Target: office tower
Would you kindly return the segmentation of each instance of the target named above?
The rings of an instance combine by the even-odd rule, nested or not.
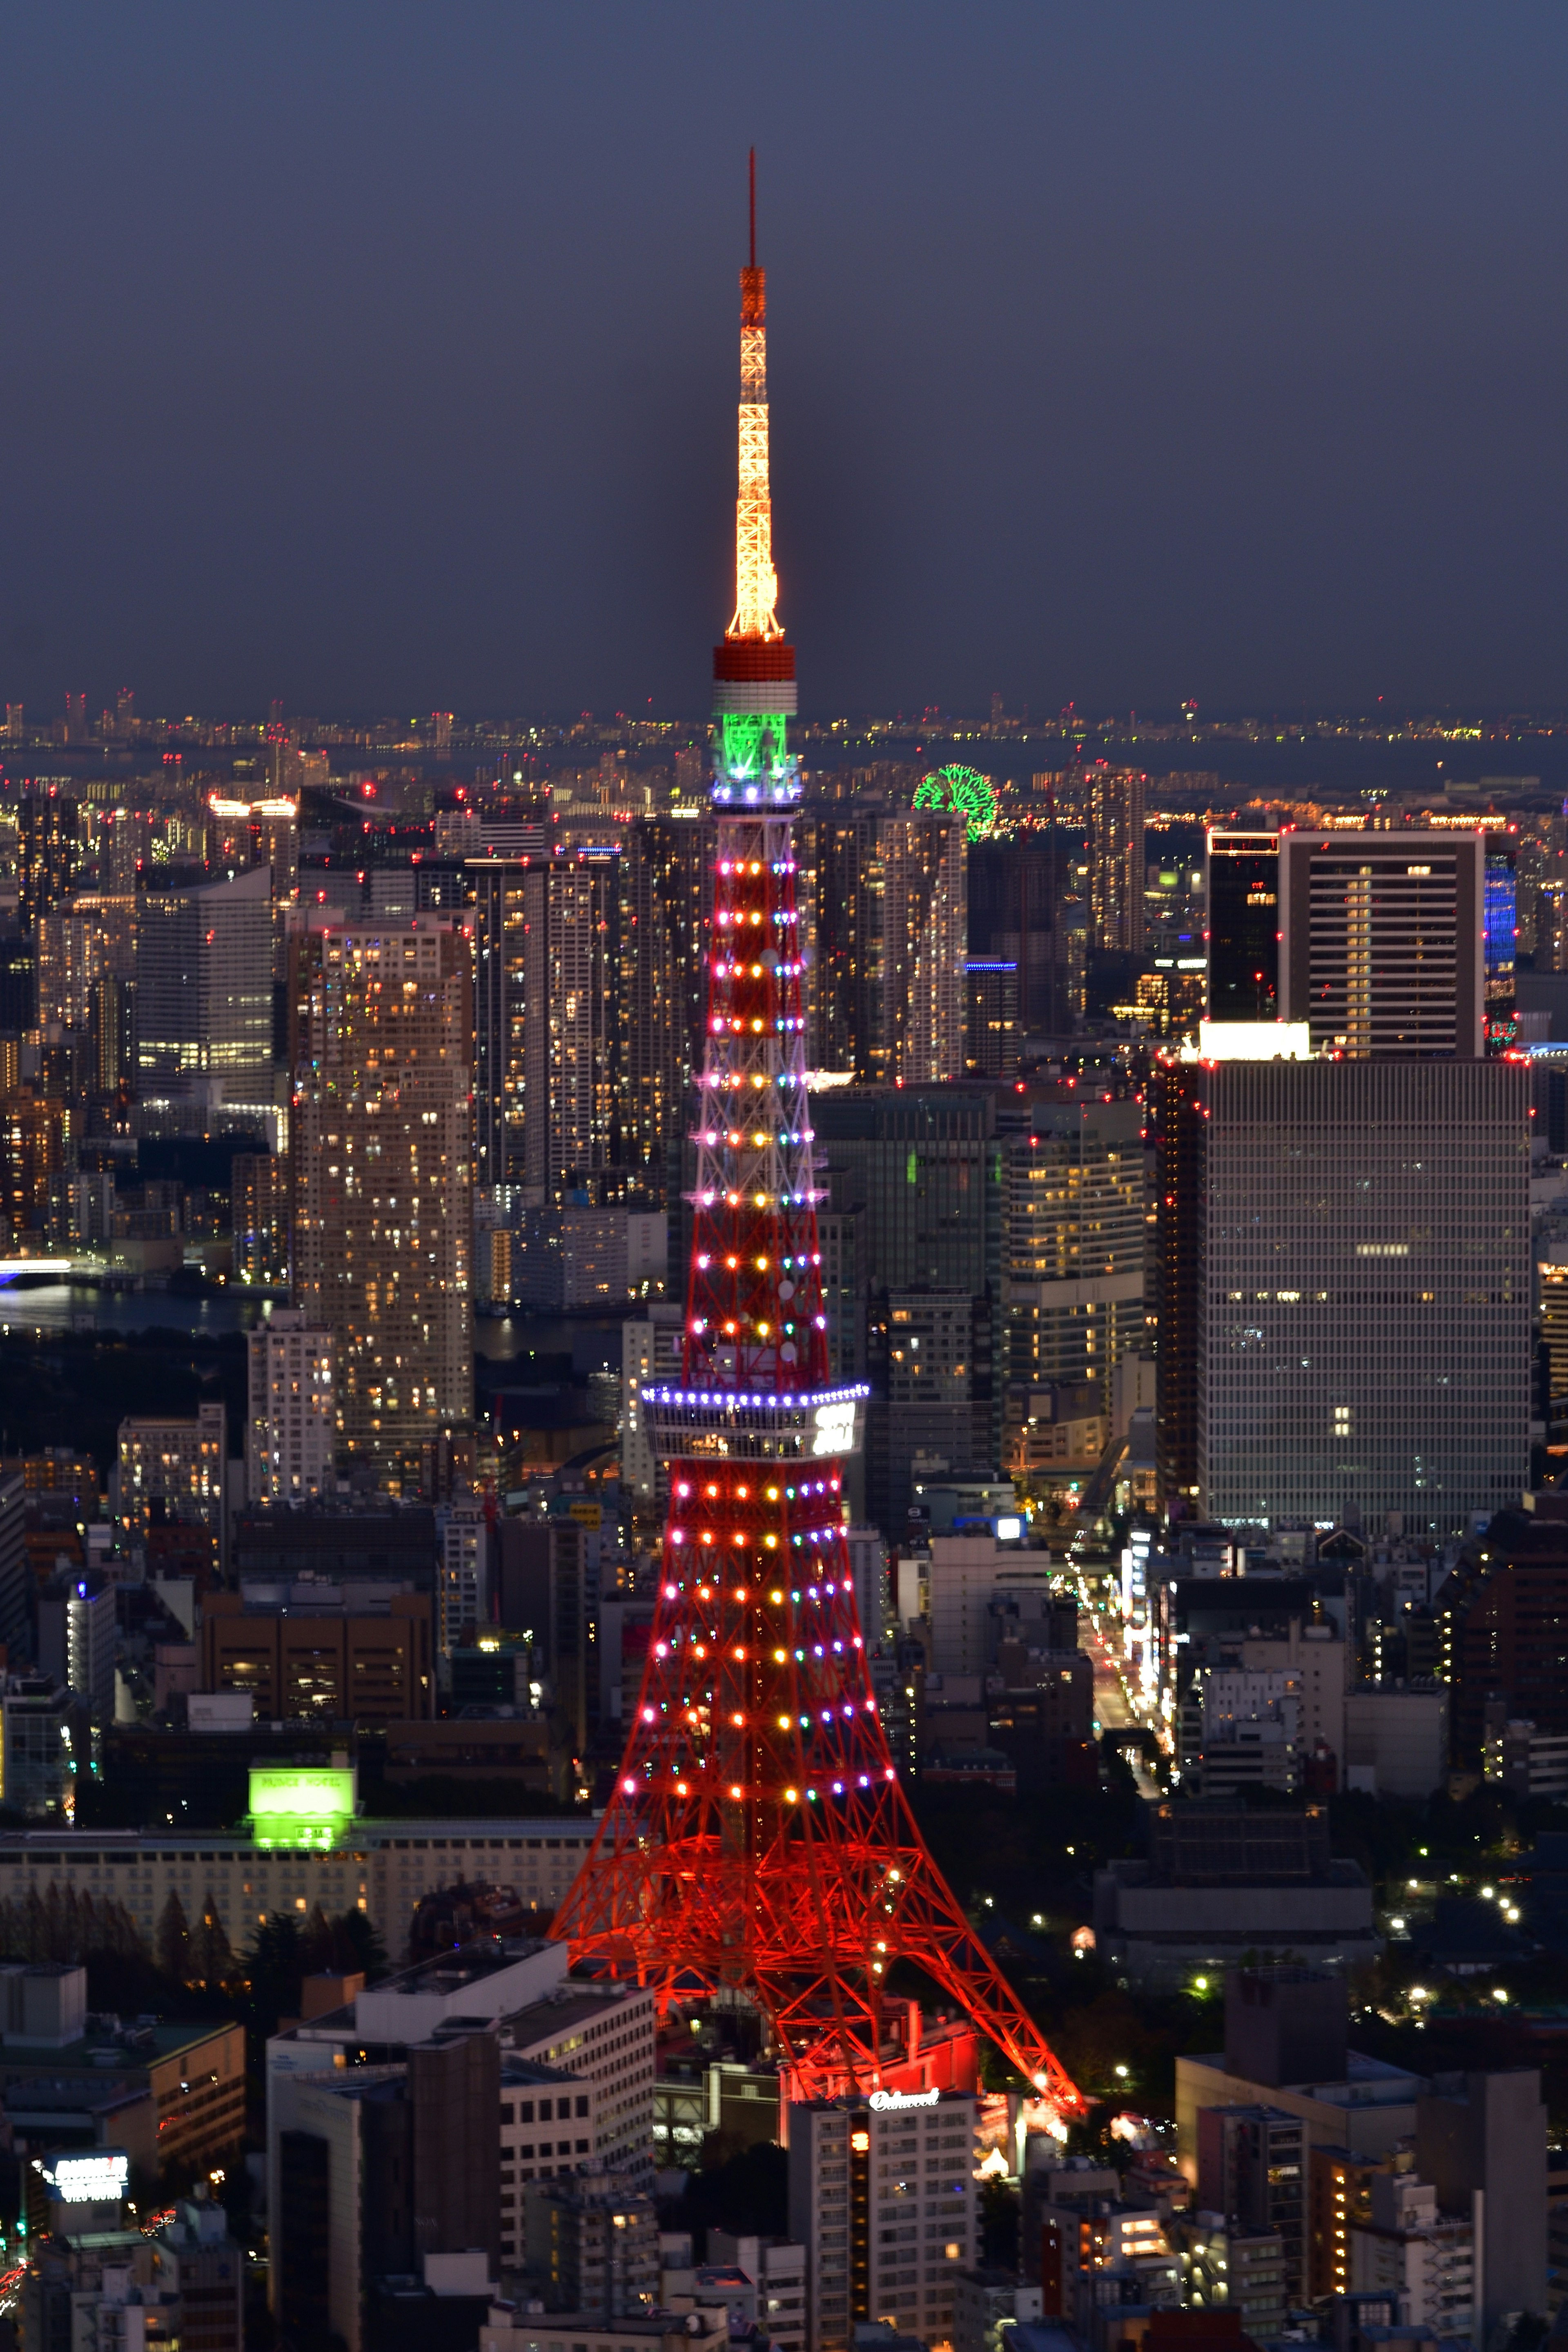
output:
[[[468,1495],[438,1509],[437,1516],[439,1553],[437,1590],[437,1640],[441,1652],[449,1656],[454,1649],[472,1644],[489,1619],[489,1571],[490,1528],[483,1498]]]
[[[21,702],[13,703],[7,702],[5,706],[5,739],[14,743],[19,743],[25,740],[25,707]]]
[[[973,2154],[978,2105],[971,2095],[932,2090],[914,2095],[879,2092],[869,2100],[848,2097],[791,2104],[789,2136],[789,2231],[807,2254],[807,2344],[811,2352],[843,2352],[868,2320],[891,2318],[903,2336],[927,2342],[952,2336],[957,2276],[974,2260],[977,2221]]]
[[[273,1099],[272,942],[269,877],[260,870],[234,879],[190,888],[143,889],[136,898],[135,929],[139,1091],[144,1095],[211,1100],[219,1090],[226,1105],[270,1105]]]
[[[621,1055],[618,852],[584,850],[557,858],[469,860],[466,869],[474,885],[477,1181],[488,1186],[519,1184],[551,1202],[581,1192],[600,1202],[620,1198],[626,1181],[621,1142]]]
[[[66,1029],[79,1030],[92,1026],[97,988],[105,979],[124,984],[134,979],[136,899],[132,894],[82,893],[42,915],[36,930],[38,987],[37,1018],[40,1023],[58,1022]]]
[[[967,929],[967,826],[962,813],[924,809],[906,814],[818,814],[802,825],[801,864],[813,872],[816,969],[812,980],[816,1066],[852,1074],[857,1082],[921,1085],[961,1076],[964,1064],[964,971]]]
[[[1486,836],[1482,832],[1389,832],[1315,834],[1288,832],[1279,835],[1280,1019],[1310,1024],[1311,1050],[1355,1058],[1481,1055],[1484,1049]]]
[[[1279,1018],[1279,863],[1278,834],[1259,832],[1230,833],[1211,829],[1207,841],[1206,900],[1208,933],[1208,1019],[1223,1023],[1270,1023]]]
[[[127,741],[133,740],[136,730],[133,689],[122,686],[117,693],[115,714],[115,733],[118,740]]]
[[[976,1078],[1010,1079],[1018,1068],[1022,1039],[1017,963],[1000,959],[970,957],[965,963],[965,1026],[964,1075]]]
[[[968,943],[972,958],[995,958],[1016,966],[1017,1020],[1025,1035],[1049,1036],[1070,1031],[1075,1006],[1081,1011],[1083,936],[1080,911],[1071,900],[1071,860],[1056,830],[1054,799],[1043,838],[1021,834],[1008,842],[984,841],[971,844],[968,854]]]
[[[643,1693],[599,1834],[552,1933],[599,1964],[673,1999],[739,1990],[767,2013],[795,2088],[826,2094],[887,2084],[885,1975],[901,1956],[915,1962],[1060,2112],[1082,2113],[1084,2102],[974,1936],[921,1837],[889,1754],[870,1683],[843,1523],[844,1465],[857,1450],[863,1387],[829,1385],[798,937],[795,822],[800,772],[786,751],[786,719],[795,708],[795,657],[775,615],[766,453],[764,280],[754,262],[743,272],[736,615],[715,654],[715,895],[682,1381],[644,1393],[653,1448],[669,1465],[670,1502]]]
[[[289,1280],[290,1161],[282,1154],[236,1154],[231,1161],[231,1221],[234,1280],[247,1284],[278,1288],[286,1287]]]
[[[1520,1062],[1442,1060],[1360,1064],[1317,1060],[1194,1064],[1164,1073],[1160,1180],[1160,1440],[1165,1487],[1221,1521],[1337,1520],[1350,1500],[1373,1527],[1398,1513],[1406,1533],[1447,1537],[1477,1512],[1492,1513],[1528,1484],[1530,1334],[1528,1069]]]
[[[689,1129],[695,1080],[701,1063],[705,943],[712,909],[713,856],[710,825],[692,816],[639,818],[629,827],[623,858],[622,957],[624,1151],[631,1179],[648,1200],[676,1206],[680,1188],[679,1146]]]
[[[333,1334],[339,1447],[353,1460],[371,1463],[394,1490],[417,1486],[425,1446],[442,1430],[472,1423],[470,1054],[472,1025],[469,944],[462,932],[437,918],[421,917],[385,930],[315,924],[294,940],[295,1115],[293,1124],[293,1296],[312,1326]]]
[[[52,783],[25,792],[20,803],[18,851],[18,914],[23,931],[35,937],[40,918],[69,897],[75,888],[82,854],[78,801]]]
[[[38,1591],[37,1606],[37,1662],[40,1669],[86,1704],[97,1724],[113,1719],[115,1695],[115,1663],[118,1636],[115,1587],[100,1568],[80,1569],[68,1560]]]
[[[247,1498],[251,1504],[298,1501],[333,1489],[336,1428],[331,1332],[310,1327],[300,1309],[275,1307],[268,1319],[247,1332],[248,1410],[247,1437]]]
[[[1004,1264],[1008,1381],[1022,1386],[1099,1382],[1108,1405],[1110,1375],[1125,1356],[1139,1354],[1145,1339],[1144,1276],[1145,1248],[1143,1116],[1137,1101],[1051,1100],[1041,1092],[1026,1097],[1028,1132],[1008,1136],[1004,1147]]]
[[[1146,777],[1139,771],[1115,769],[1098,763],[1089,771],[1090,908],[1092,943],[1097,951],[1138,954],[1144,949],[1144,851]]]
[[[811,1109],[819,1155],[826,1158],[828,1197],[836,1213],[864,1212],[861,1280],[869,1292],[921,1286],[983,1295],[999,1280],[1002,1191],[995,1094],[991,1087],[954,1086],[939,1087],[836,1087],[816,1096]]]
[[[253,800],[214,793],[207,803],[215,823],[209,840],[209,865],[230,877],[264,866],[268,870],[273,905],[293,904],[299,890],[299,805],[296,799],[281,796]]]

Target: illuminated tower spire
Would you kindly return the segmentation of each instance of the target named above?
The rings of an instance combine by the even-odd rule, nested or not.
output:
[[[739,408],[736,526],[736,606],[723,642],[714,649],[714,745],[716,801],[759,804],[794,800],[799,791],[786,752],[786,719],[795,712],[795,654],[776,616],[777,576],[773,563],[766,363],[765,272],[755,264],[755,149],[750,155],[750,259],[741,273],[741,397]]]
[[[785,751],[786,718],[795,710],[794,656],[775,621],[768,524],[762,275],[752,263],[743,274],[739,612],[715,655],[714,874],[705,1050],[698,1087],[692,1236],[681,1379],[642,1391],[644,1426],[668,1468],[670,1502],[644,1681],[618,1778],[593,1850],[552,1929],[577,1956],[657,1987],[661,2004],[737,1991],[765,2011],[795,2092],[880,2088],[889,2069],[911,2090],[928,2085],[905,2000],[884,2000],[889,1970],[910,1961],[1001,2049],[1061,2123],[1085,2104],[978,1940],[925,1846],[898,1779],[877,1710],[845,1535],[845,1461],[859,1445],[866,1388],[831,1381],[818,1234],[794,835],[800,773]]]
[[[729,639],[782,639],[784,633],[776,617],[777,577],[773,565],[766,367],[765,272],[757,267],[755,254],[755,149],[750,152],[750,262],[742,273],[741,396],[739,411],[736,579],[736,609],[726,635]]]

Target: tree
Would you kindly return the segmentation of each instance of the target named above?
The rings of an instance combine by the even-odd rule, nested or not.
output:
[[[205,1985],[221,1985],[233,1975],[235,1964],[233,1950],[215,1897],[210,1889],[206,1893],[202,1916],[191,1940],[191,1969],[195,1979]]]
[[[186,1981],[190,1969],[191,1937],[187,1921],[176,1892],[171,1889],[160,1917],[156,1932],[155,1951],[158,1967],[172,1982],[182,1984]]]

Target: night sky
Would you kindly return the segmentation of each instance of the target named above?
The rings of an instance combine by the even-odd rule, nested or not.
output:
[[[963,5],[957,0],[770,5],[223,5],[22,4],[1,8],[0,692],[41,716],[131,683],[144,711],[350,713],[701,713],[711,641],[729,614],[737,313],[747,143],[759,148],[760,247],[769,276],[776,551],[805,710],[1012,709],[1270,709],[1568,706],[1568,8],[1523,5]]]

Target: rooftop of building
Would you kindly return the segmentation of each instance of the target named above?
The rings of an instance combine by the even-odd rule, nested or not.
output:
[[[582,1845],[590,1841],[598,1825],[595,1818],[521,1819],[510,1817],[353,1819],[351,1836],[340,1846],[311,1849],[364,1857],[368,1853],[437,1843],[445,1846],[513,1849],[526,1845]],[[0,1859],[24,1860],[43,1865],[68,1861],[74,1867],[90,1864],[100,1856],[119,1858],[134,1852],[154,1852],[199,1863],[256,1853],[257,1842],[249,1833],[159,1830],[80,1829],[63,1826],[34,1829],[0,1829]]]
[[[86,2074],[110,2081],[115,2074],[133,2074],[215,2042],[236,2030],[237,2021],[230,2018],[199,2021],[135,2020],[122,2025],[118,2020],[89,2017],[85,2033],[70,2042],[46,2045],[20,2043],[10,2038],[0,2043],[0,2076],[47,2078]],[[71,2085],[74,2099],[80,2101],[80,2083]]]

